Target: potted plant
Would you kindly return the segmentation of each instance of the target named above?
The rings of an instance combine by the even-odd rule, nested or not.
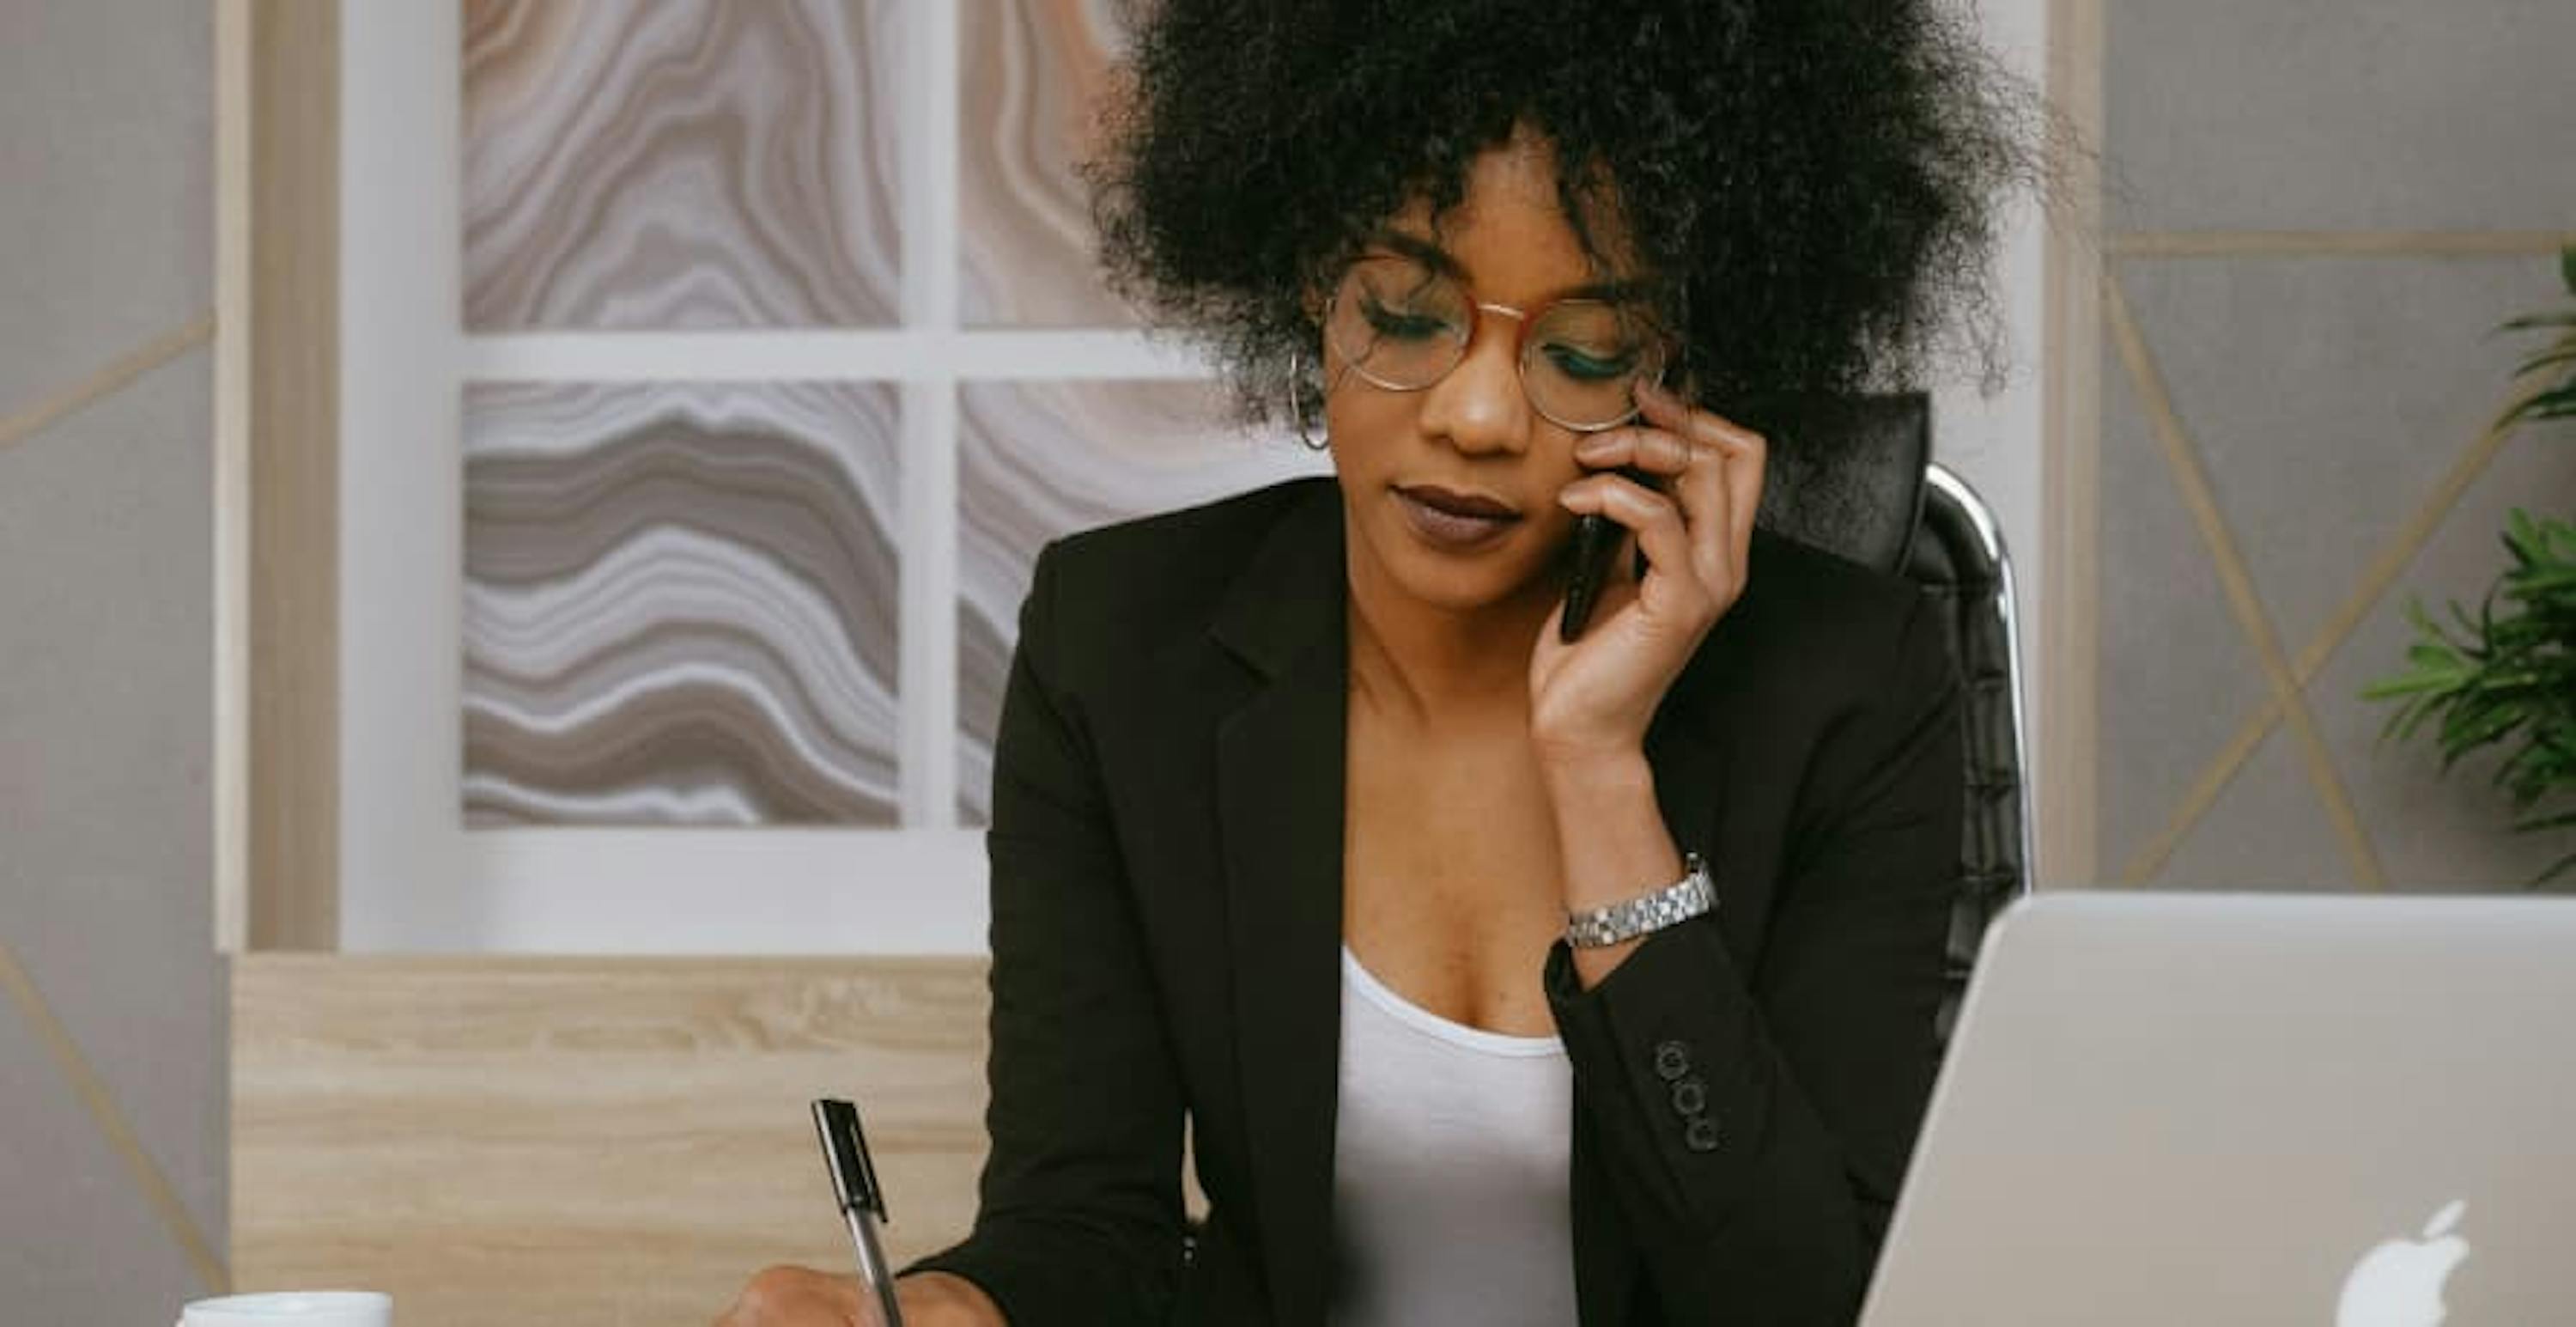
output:
[[[2500,743],[2511,748],[2492,780],[2513,800],[2517,832],[2542,832],[2576,826],[2576,529],[2576,525],[2514,508],[2502,537],[2512,563],[2490,587],[2474,619],[2455,601],[2449,607],[2458,635],[2411,600],[2406,610],[2418,633],[2404,673],[2372,684],[2362,692],[2364,700],[2401,702],[2380,737],[2409,737],[2427,719],[2437,719],[2444,772],[2469,752]],[[2518,368],[2515,379],[2537,378],[2538,385],[2504,413],[2500,429],[2540,420],[2576,418],[2576,305],[2507,322],[2500,331],[2551,334],[2551,341]],[[2530,884],[2542,885],[2576,868],[2576,852],[2546,867]],[[2576,296],[2576,246],[2561,253],[2562,274],[2570,296]]]

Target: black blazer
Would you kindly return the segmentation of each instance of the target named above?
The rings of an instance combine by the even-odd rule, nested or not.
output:
[[[1038,557],[1002,704],[987,844],[992,878],[989,1143],[973,1235],[906,1270],[947,1269],[979,1283],[1017,1326],[1166,1323],[1323,1327],[1336,1274],[1331,1184],[1337,1092],[1347,650],[1342,508],[1332,480],[1306,479],[1057,540]],[[1575,1078],[1570,1213],[1582,1324],[1835,1323],[1854,1317],[1931,1084],[1946,919],[1958,869],[1963,790],[1956,673],[1931,603],[1907,582],[1756,531],[1746,589],[1667,693],[1645,740],[1660,806],[1678,845],[1708,855],[1722,900],[1716,912],[1651,936],[1598,988],[1581,991],[1560,940],[1542,975]],[[1185,1114],[1210,1212],[1186,1259],[1180,1177]]]

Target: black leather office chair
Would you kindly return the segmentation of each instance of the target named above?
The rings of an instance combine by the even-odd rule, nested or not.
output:
[[[1962,713],[1966,796],[1959,883],[1949,938],[1949,985],[1936,1025],[1946,1046],[1985,931],[2004,906],[2029,889],[2031,819],[2023,773],[2027,763],[2012,574],[1998,524],[1972,490],[1953,473],[1930,461],[1929,398],[1907,394],[1779,404],[1747,418],[1774,440],[1759,522],[1775,531],[1870,566],[1906,574],[1943,605],[1943,622],[1966,689]]]

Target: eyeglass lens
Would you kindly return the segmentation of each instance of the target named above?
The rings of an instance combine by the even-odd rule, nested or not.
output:
[[[1368,257],[1351,265],[1333,301],[1327,332],[1333,346],[1354,371],[1375,384],[1395,390],[1418,390],[1434,384],[1463,359],[1473,334],[1477,307],[1460,284],[1411,259]],[[1525,332],[1519,368],[1532,407],[1556,422],[1572,428],[1600,428],[1620,423],[1635,413],[1634,389],[1660,370],[1660,358],[1643,320],[1628,307],[1602,301],[1570,298],[1549,306]]]

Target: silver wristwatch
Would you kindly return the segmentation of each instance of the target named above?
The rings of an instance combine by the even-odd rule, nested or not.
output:
[[[1697,852],[1686,853],[1686,875],[1674,884],[1645,895],[1581,913],[1569,913],[1564,938],[1574,948],[1599,948],[1615,945],[1712,911],[1716,902],[1713,882],[1706,863]]]

